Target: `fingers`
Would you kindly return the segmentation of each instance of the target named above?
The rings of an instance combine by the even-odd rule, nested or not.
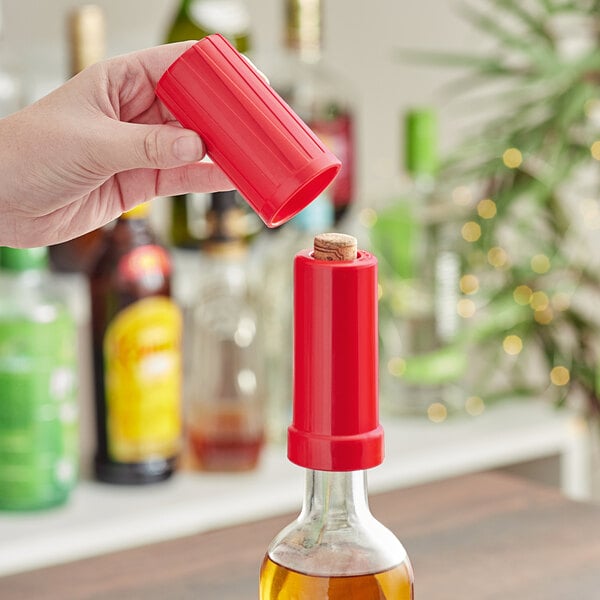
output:
[[[113,173],[139,168],[154,169],[169,169],[196,162],[202,159],[205,153],[205,149],[201,139],[195,132],[172,125],[150,125],[120,122],[107,120],[106,126],[102,131],[102,141],[96,145],[97,153],[96,161],[101,163],[99,167]]]
[[[115,187],[108,183],[103,186],[102,192],[109,196],[120,194],[119,200],[125,210],[143,200],[147,200],[157,196],[167,196],[195,192],[199,193],[230,190],[235,187],[218,166],[209,162],[204,162],[177,168],[155,171],[144,169],[139,169],[121,173],[115,176],[118,183]],[[111,197],[104,197],[103,202],[112,201]]]

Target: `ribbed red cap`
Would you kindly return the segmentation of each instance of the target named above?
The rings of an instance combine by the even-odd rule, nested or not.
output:
[[[378,408],[377,264],[375,256],[361,250],[353,261],[327,261],[314,259],[311,252],[307,250],[296,255],[294,266],[294,396],[293,422],[288,431],[288,458],[296,464],[310,469],[330,471],[345,471],[366,469],[379,465],[383,459],[383,430],[379,423]]]
[[[298,213],[324,190],[339,172],[341,163],[233,46],[222,35],[214,34],[202,39],[178,58],[168,69],[157,84],[156,94],[183,126],[197,132],[205,143],[208,155],[228,176],[242,195],[270,228],[280,225]]]

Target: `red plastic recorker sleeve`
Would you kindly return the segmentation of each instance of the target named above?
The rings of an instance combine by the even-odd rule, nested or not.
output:
[[[294,400],[293,421],[288,430],[288,458],[296,464],[310,469],[332,471],[362,470],[376,466],[383,461],[383,430],[379,423],[378,410],[377,263],[375,256],[361,250],[354,261],[323,261],[314,259],[311,252],[307,250],[296,255],[294,267]]]

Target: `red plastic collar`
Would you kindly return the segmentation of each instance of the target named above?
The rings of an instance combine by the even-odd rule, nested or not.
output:
[[[357,259],[343,262],[315,260],[307,249],[296,256],[294,274],[295,288],[294,347],[294,402],[293,421],[288,430],[288,458],[296,464],[310,469],[330,471],[362,470],[376,466],[383,461],[383,430],[378,421],[377,259],[372,255],[360,250]]]

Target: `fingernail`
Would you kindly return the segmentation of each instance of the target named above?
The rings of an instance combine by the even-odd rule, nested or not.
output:
[[[176,139],[173,145],[173,151],[176,158],[185,162],[192,162],[201,160],[204,154],[204,150],[203,145],[199,137],[194,135],[185,135],[187,136],[182,136]]]

